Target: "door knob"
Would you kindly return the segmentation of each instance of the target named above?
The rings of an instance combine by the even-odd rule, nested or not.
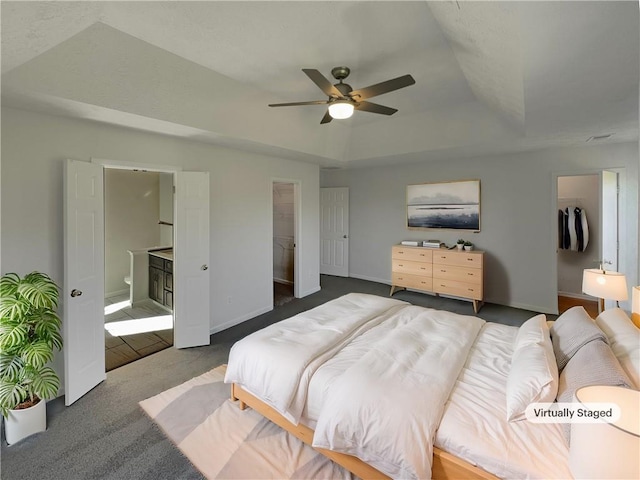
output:
[[[79,290],[75,289],[73,289],[70,294],[70,296],[75,298],[76,297],[81,296],[83,292]]]
[[[201,267],[201,271],[202,270],[204,271],[208,269],[208,266],[206,265],[202,265]]]
[[[346,238],[344,239],[348,238],[348,235],[344,234],[346,235],[343,235],[343,238]]]

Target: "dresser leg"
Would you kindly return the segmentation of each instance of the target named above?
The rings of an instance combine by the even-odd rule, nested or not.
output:
[[[474,313],[476,313],[476,315],[484,303],[483,301],[473,300],[473,305]]]
[[[396,287],[393,285],[392,284],[389,296],[393,296]]]

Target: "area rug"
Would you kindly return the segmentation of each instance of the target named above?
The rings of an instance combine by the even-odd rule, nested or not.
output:
[[[204,476],[210,479],[218,478],[241,479],[354,479],[351,474],[293,436],[249,408],[243,411],[230,398],[230,386],[223,383],[226,366],[220,366],[202,375],[150,398],[140,402],[141,407],[166,435]]]

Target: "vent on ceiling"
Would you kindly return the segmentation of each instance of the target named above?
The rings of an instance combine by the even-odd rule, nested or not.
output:
[[[589,137],[586,141],[586,142],[599,141],[605,140],[610,138],[614,135],[613,133],[609,133],[609,134],[598,135]]]

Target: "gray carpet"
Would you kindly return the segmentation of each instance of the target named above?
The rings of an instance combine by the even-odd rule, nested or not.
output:
[[[322,291],[302,299],[296,299],[267,313],[212,336],[210,346],[181,350],[170,348],[109,372],[106,380],[70,407],[65,407],[63,399],[59,398],[48,403],[48,430],[9,447],[3,439],[1,453],[1,478],[12,480],[53,479],[83,480],[92,479],[201,479],[201,475],[154,425],[139,407],[138,402],[199,375],[227,361],[229,350],[233,342],[258,329],[350,292],[368,293],[388,296],[389,289],[387,285],[355,279],[323,276],[321,280]],[[419,305],[473,315],[472,303],[403,291],[393,297]],[[482,319],[513,325],[520,325],[535,313],[487,303],[478,314]]]

